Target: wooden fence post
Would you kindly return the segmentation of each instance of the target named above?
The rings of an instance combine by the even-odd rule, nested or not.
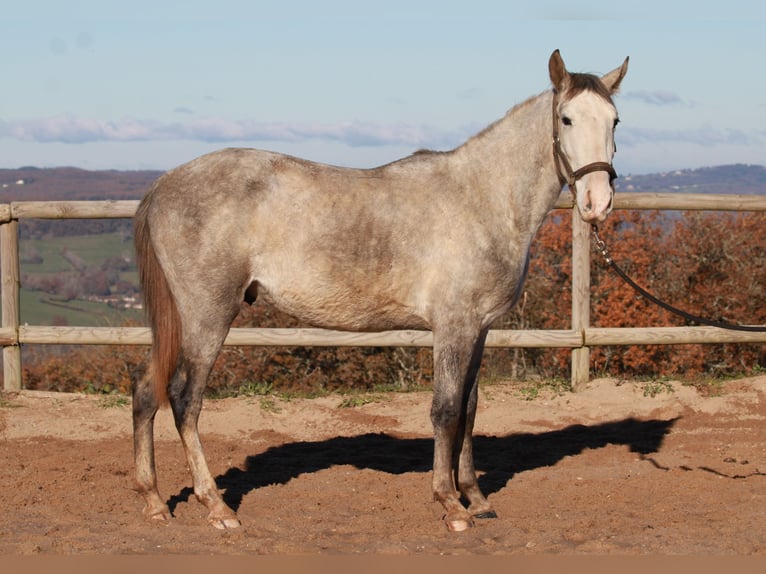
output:
[[[590,246],[589,241],[590,225],[582,220],[579,213],[576,205],[572,211],[572,329],[583,334],[589,326],[590,318]],[[583,335],[583,346],[573,349],[571,359],[571,383],[574,391],[581,390],[589,380],[590,354],[589,347],[584,346],[585,340]]]
[[[19,296],[20,282],[19,275],[18,220],[10,220],[0,223],[0,280],[2,304],[2,326],[4,331],[8,331],[13,333],[11,344],[3,346],[3,360],[4,390],[18,390],[22,389],[21,368],[21,355],[19,343]]]

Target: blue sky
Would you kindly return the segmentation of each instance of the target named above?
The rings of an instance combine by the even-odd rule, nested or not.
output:
[[[421,147],[449,150],[523,100],[548,88],[547,61],[552,50],[559,48],[570,70],[605,73],[630,56],[630,69],[617,100],[622,122],[618,130],[616,166],[621,173],[642,173],[734,163],[766,164],[766,85],[765,62],[766,10],[735,0],[727,2],[643,0],[632,4],[596,0],[519,2],[479,0],[463,1],[219,0],[29,1],[4,7],[0,27],[0,168],[71,165],[88,169],[168,169],[209,151],[230,146],[266,148],[338,165],[370,167],[404,156]]]

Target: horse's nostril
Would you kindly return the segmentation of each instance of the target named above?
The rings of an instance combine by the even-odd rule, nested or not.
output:
[[[590,191],[586,192],[586,196],[584,205],[584,209],[589,212],[593,210],[593,204],[591,200],[591,196]]]

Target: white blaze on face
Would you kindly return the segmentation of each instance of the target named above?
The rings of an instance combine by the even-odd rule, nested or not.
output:
[[[596,162],[605,162],[611,164],[615,152],[614,129],[617,119],[617,112],[614,106],[602,97],[592,92],[584,91],[570,100],[563,103],[560,109],[561,126],[560,139],[563,152],[569,160],[571,167],[575,171],[584,166]],[[605,171],[595,171],[582,176],[576,183],[576,200],[581,217],[587,222],[604,221],[612,208],[613,189],[610,183],[610,175]]]

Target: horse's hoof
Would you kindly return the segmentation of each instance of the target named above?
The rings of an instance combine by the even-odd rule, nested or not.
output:
[[[150,523],[158,525],[163,526],[167,526],[171,523],[169,517],[161,514],[158,514],[147,517]]]
[[[458,519],[450,520],[446,519],[445,523],[449,531],[454,532],[461,532],[469,529],[473,527],[473,521],[464,519]]]
[[[168,525],[171,519],[171,515],[167,507],[162,508],[158,509],[151,509],[147,507],[143,510],[143,514],[146,519],[153,524],[164,525]]]
[[[210,517],[209,521],[214,527],[220,530],[227,530],[239,528],[242,525],[238,518],[234,517],[230,517],[214,518]]]
[[[481,512],[472,516],[477,519],[494,519],[498,517],[495,511],[494,510],[490,510],[488,511]]]

